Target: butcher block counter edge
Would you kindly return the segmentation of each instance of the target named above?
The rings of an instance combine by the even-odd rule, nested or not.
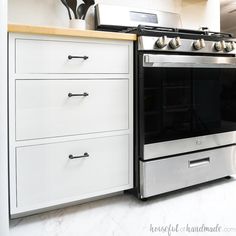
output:
[[[123,40],[135,41],[136,40],[136,36],[135,34],[125,33],[109,32],[90,30],[82,30],[66,28],[51,27],[41,26],[21,25],[19,24],[8,24],[8,32],[19,33],[37,34],[63,36],[81,37],[92,38],[106,39]]]

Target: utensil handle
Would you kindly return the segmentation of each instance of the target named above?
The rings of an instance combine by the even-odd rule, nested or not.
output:
[[[69,18],[71,21],[72,18],[71,13],[69,7],[65,1],[63,0],[61,0],[62,4],[65,6],[68,11]]]
[[[70,11],[69,6],[67,9],[68,11],[69,19],[72,20],[71,12]]]
[[[89,9],[91,5],[87,5],[87,7],[85,9],[84,14],[81,19],[85,20],[86,14],[87,16],[88,9]]]
[[[89,155],[86,151],[83,155],[79,156],[74,156],[71,154],[69,155],[69,159],[77,159],[82,158],[89,157]]]
[[[86,56],[73,56],[69,55],[68,58],[69,60],[74,59],[82,59],[86,60],[90,57]]]

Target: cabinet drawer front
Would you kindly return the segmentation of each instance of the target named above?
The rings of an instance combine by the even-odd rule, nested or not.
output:
[[[68,74],[81,73],[113,73],[129,73],[129,46],[125,44],[94,43],[84,42],[69,42],[61,41],[39,40],[16,39],[16,65],[15,72],[21,74],[41,74],[64,73]],[[89,57],[86,60],[79,58],[68,59],[68,56]]]
[[[213,150],[195,153],[194,154],[184,155],[176,157],[146,162],[140,162],[141,182],[141,193],[143,197],[148,197],[159,194],[187,187],[193,185],[209,181],[231,175],[236,173],[236,167],[235,146],[230,147],[222,148]]]
[[[129,129],[128,116],[128,105],[129,101],[128,94],[128,80],[93,80],[89,81],[81,80],[16,80],[16,140],[24,140],[72,135],[121,130]],[[87,93],[87,96],[75,96],[69,97],[68,93],[75,95]]]
[[[55,205],[55,203],[67,203],[72,199],[75,201],[92,195],[95,196],[104,191],[112,192],[117,187],[127,189],[130,183],[129,176],[129,160],[128,135],[120,136],[83,140],[70,142],[25,147],[17,148],[16,153],[16,191],[17,208],[24,208],[33,209],[38,207],[42,207],[50,205]],[[72,159],[69,158],[70,155],[77,156],[84,156],[85,153],[89,154],[84,157]]]

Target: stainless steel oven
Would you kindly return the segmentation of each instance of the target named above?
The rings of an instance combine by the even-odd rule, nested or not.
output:
[[[221,135],[214,141],[209,140],[204,144],[199,136],[218,134],[235,131],[236,129],[236,67],[236,57],[218,57],[192,56],[143,54],[142,76],[139,77],[140,81],[140,99],[139,103],[142,109],[140,109],[143,125],[139,126],[142,133],[145,153],[142,158],[146,159],[155,158],[199,149],[208,148],[225,145],[232,143],[231,134],[229,139]],[[179,150],[161,147],[164,151],[160,152],[159,147],[154,155],[150,153],[155,143],[165,142],[175,140],[190,138],[195,136],[195,148],[189,145],[179,146]],[[208,136],[208,139],[213,138],[217,136]]]
[[[149,197],[209,181],[236,173],[236,92],[236,39],[230,34],[219,32],[211,32],[206,28],[196,30],[182,29],[181,20],[178,14],[150,10],[103,5],[99,4],[95,9],[96,28],[100,30],[110,30],[136,33],[138,40],[135,44],[134,57],[135,64],[134,93],[134,121],[135,125],[134,130],[135,154],[134,158],[135,186],[135,191],[140,199],[145,199]]]
[[[142,199],[155,195],[186,187],[230,175],[235,173],[236,167],[235,155],[236,107],[236,63],[234,39],[229,37],[226,42],[221,38],[227,36],[192,35],[193,39],[189,39],[189,34],[187,39],[180,39],[175,31],[175,36],[162,36],[168,34],[165,30],[161,35],[153,36],[141,35],[136,46],[136,95],[135,99],[136,135],[136,184],[139,196]],[[170,46],[173,39],[181,45],[175,48]],[[193,47],[194,43],[199,41],[201,45],[199,49]],[[216,45],[219,41],[223,50],[217,50]],[[230,50],[226,49],[226,45],[231,46]],[[150,34],[150,26],[147,31],[143,31]]]

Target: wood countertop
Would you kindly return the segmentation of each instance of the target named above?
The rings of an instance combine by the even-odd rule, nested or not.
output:
[[[9,24],[8,27],[8,32],[21,33],[48,35],[64,36],[81,37],[92,38],[107,39],[124,40],[135,41],[136,39],[136,34],[124,33],[109,32],[90,30],[82,30],[66,28],[49,27],[43,26],[35,26],[15,24]]]

